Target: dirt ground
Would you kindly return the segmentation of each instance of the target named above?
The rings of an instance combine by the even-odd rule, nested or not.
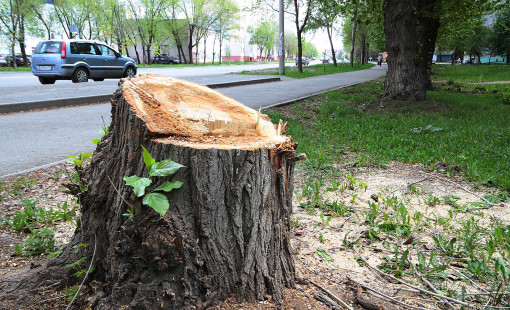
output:
[[[336,297],[354,309],[397,309],[408,308],[394,302],[401,301],[411,306],[424,309],[438,309],[441,304],[438,300],[423,296],[414,290],[381,277],[377,272],[366,265],[380,266],[389,251],[382,248],[383,241],[372,243],[363,237],[368,228],[359,218],[368,208],[368,202],[385,195],[392,195],[406,200],[409,211],[419,211],[428,216],[448,213],[449,206],[441,203],[432,210],[427,209],[422,199],[430,194],[439,197],[454,195],[460,197],[460,201],[480,200],[477,195],[485,195],[491,189],[484,189],[475,193],[469,190],[469,185],[461,181],[424,171],[419,165],[392,164],[384,168],[357,168],[342,166],[334,167],[342,173],[336,178],[343,181],[348,173],[355,174],[358,184],[367,184],[339,190],[324,190],[321,199],[329,201],[342,200],[351,211],[342,216],[333,216],[327,221],[329,214],[315,209],[303,206],[310,205],[309,197],[302,195],[307,177],[307,169],[297,167],[295,178],[294,210],[292,224],[292,248],[296,271],[296,287],[287,290],[282,309],[330,309],[326,302],[317,300],[325,297],[330,300]],[[2,192],[0,214],[4,218],[23,208],[22,199],[39,199],[38,206],[49,208],[66,201],[70,204],[75,204],[72,198],[63,192],[65,183],[72,168],[68,163],[32,172],[27,175],[2,180]],[[5,227],[0,229],[0,291],[17,294],[18,279],[31,270],[44,263],[46,255],[31,257],[14,255],[14,245],[21,244],[27,236],[24,232],[14,232]],[[55,309],[64,308],[68,302],[63,292],[47,287],[30,294],[35,302],[31,307],[13,303],[11,309]],[[212,309],[279,309],[271,300],[247,304],[228,300]],[[505,223],[510,224],[510,217],[506,211],[509,203],[503,203],[486,210],[482,221],[490,221],[491,215],[501,218]],[[63,246],[72,234],[75,227],[67,222],[58,226],[56,237],[59,244]],[[84,287],[81,305],[85,305],[92,292],[90,287]],[[419,187],[419,193],[409,191],[409,184]],[[359,247],[347,246],[354,240],[358,240]],[[408,283],[415,283],[416,279],[407,276]],[[319,249],[330,256],[318,256]],[[426,244],[428,236],[412,236],[423,239]],[[382,298],[379,293],[390,296],[394,299]],[[339,300],[333,304],[342,304]],[[347,308],[341,305],[339,309]]]

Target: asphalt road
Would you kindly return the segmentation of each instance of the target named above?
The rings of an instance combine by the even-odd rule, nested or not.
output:
[[[98,133],[104,121],[108,126],[110,119],[110,104],[103,103],[92,105],[0,115],[0,178],[13,174],[50,165],[65,160],[65,155],[75,155],[81,152],[91,152],[96,148],[90,139],[99,137]],[[279,82],[234,87],[217,90],[247,105],[256,109],[302,98],[331,89],[343,87],[383,76],[386,72],[386,66],[366,70],[322,76],[298,80],[294,79],[289,79]]]

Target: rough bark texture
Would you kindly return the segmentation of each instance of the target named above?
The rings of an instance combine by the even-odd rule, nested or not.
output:
[[[426,100],[426,91],[432,89],[430,77],[431,64],[439,25],[439,19],[435,11],[438,0],[426,1],[412,0],[408,1],[398,0],[384,0],[384,29],[387,38],[386,42],[388,70],[386,85],[386,94],[393,99],[404,99],[413,98],[417,100]]]
[[[282,301],[282,289],[294,285],[294,269],[290,251],[289,236],[295,144],[289,138],[285,145],[269,145],[265,148],[249,149],[198,148],[173,144],[160,135],[155,135],[137,115],[125,97],[121,86],[114,96],[112,104],[112,121],[109,134],[98,145],[91,162],[80,174],[82,181],[90,187],[81,197],[82,213],[79,225],[71,242],[61,257],[72,254],[72,244],[89,243],[96,246],[95,271],[89,276],[100,283],[101,291],[97,293],[90,306],[95,309],[120,309],[124,306],[135,309],[202,309],[233,295],[239,300],[261,300],[270,295],[277,301]],[[184,183],[182,187],[169,193],[170,209],[164,218],[143,203],[133,193],[132,188],[124,185],[123,177],[133,175],[144,176],[148,174],[143,161],[141,144],[159,161],[169,157],[186,166],[171,177],[155,179],[154,188],[167,180],[179,180]],[[132,205],[137,216],[124,216],[129,207],[127,202]],[[91,257],[94,246],[89,246],[87,256]]]

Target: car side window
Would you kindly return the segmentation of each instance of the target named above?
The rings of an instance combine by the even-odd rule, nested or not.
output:
[[[80,54],[99,55],[100,55],[99,51],[97,49],[94,44],[90,43],[78,43],[78,49]]]
[[[115,56],[115,51],[114,51],[110,48],[104,45],[99,44],[97,45],[100,51],[103,56]]]
[[[70,44],[70,48],[71,54],[80,54],[79,51],[78,44],[75,42],[71,42]]]

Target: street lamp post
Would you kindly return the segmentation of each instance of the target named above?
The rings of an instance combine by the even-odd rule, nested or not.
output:
[[[284,9],[283,0],[279,0],[279,49],[278,47],[279,55],[279,74],[281,75],[285,75],[285,65],[284,44]]]

